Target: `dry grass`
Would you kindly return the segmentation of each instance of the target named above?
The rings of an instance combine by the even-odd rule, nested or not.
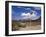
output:
[[[41,22],[36,21],[38,22],[34,21],[36,22],[24,22],[26,23],[20,22],[14,22],[16,21],[12,22],[12,31],[14,31],[19,30],[17,31],[26,30],[37,30],[41,29]]]

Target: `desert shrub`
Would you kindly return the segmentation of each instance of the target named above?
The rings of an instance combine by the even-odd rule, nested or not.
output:
[[[26,25],[22,25],[21,22],[14,22],[16,21],[12,22],[12,26],[13,30],[19,30],[22,26],[22,28],[26,27]]]

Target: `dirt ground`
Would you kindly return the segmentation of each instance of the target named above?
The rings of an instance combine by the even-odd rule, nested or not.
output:
[[[41,28],[41,22],[27,22],[25,23],[19,23],[22,25],[27,25],[24,27],[18,27],[20,28],[16,31],[20,31],[29,30],[40,30]]]
[[[25,28],[22,28],[18,29],[23,31],[24,30],[40,30],[41,28],[40,22],[30,22],[32,23],[27,23]]]

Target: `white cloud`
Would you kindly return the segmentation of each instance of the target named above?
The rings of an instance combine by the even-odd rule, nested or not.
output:
[[[35,10],[40,10],[42,8],[38,7],[35,7]]]
[[[34,14],[27,13],[23,13],[20,15],[24,18],[21,19],[28,19],[28,18],[32,20],[35,20],[39,18],[41,16],[37,16],[37,12],[36,11],[32,11],[33,13]]]
[[[41,17],[39,16],[35,16],[37,17],[31,17],[31,20],[35,20]]]
[[[19,5],[18,8],[21,8]]]
[[[22,13],[21,16],[30,16],[30,13]]]
[[[31,17],[31,14],[29,13],[23,13],[20,15],[24,18],[21,19],[26,19]]]
[[[36,17],[37,13],[37,12],[32,10],[33,14],[30,16],[35,17]]]
[[[26,10],[31,10],[31,8],[23,8]]]

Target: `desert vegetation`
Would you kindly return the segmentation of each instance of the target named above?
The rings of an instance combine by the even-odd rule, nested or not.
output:
[[[18,20],[12,20],[12,31],[23,30],[36,30],[41,29],[40,25],[41,27],[41,21],[39,20],[34,20],[36,21],[32,20],[22,20],[16,21]]]

